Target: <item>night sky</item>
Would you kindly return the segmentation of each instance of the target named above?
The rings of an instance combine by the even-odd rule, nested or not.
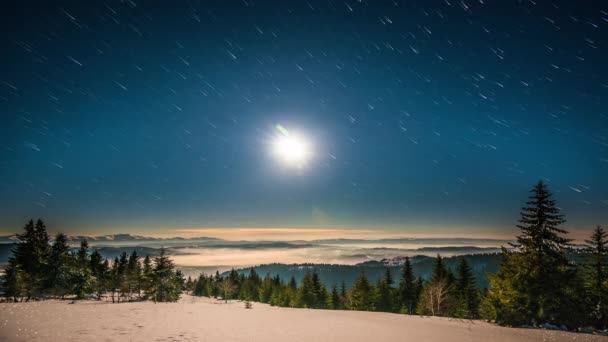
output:
[[[2,4],[0,83],[0,232],[15,233],[29,217],[46,219],[51,230],[87,234],[123,232],[146,235],[177,235],[221,228],[312,228],[311,237],[323,236],[325,229],[343,229],[345,235],[366,231],[403,236],[417,235],[485,236],[512,235],[522,205],[535,181],[545,179],[567,217],[567,229],[586,236],[595,225],[608,223],[608,5],[589,1],[294,1],[107,1],[16,1]],[[309,140],[312,157],[303,165],[288,165],[272,154],[272,143],[279,133],[278,125]]]

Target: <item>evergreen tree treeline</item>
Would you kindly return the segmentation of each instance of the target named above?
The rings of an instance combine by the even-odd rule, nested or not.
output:
[[[437,277],[425,283],[421,278],[414,278],[412,265],[407,257],[404,265],[399,286],[395,288],[392,273],[387,269],[385,276],[374,285],[362,272],[351,288],[347,290],[343,282],[340,286],[333,284],[330,290],[321,282],[316,271],[306,272],[299,285],[292,276],[287,283],[279,277],[267,275],[262,278],[252,267],[247,274],[233,270],[224,276],[217,273],[213,275],[200,275],[198,279],[186,282],[186,289],[196,296],[220,297],[226,300],[233,299],[266,303],[276,306],[302,308],[372,311],[463,317],[462,318],[480,318],[480,303],[481,295],[475,286],[475,282],[467,262],[463,258],[455,276],[451,270],[443,265],[439,255],[433,272]],[[434,310],[433,304],[421,298],[425,292],[432,291],[438,286],[445,286],[443,302],[439,304],[440,310]],[[446,285],[447,279],[451,279],[450,285]],[[231,290],[225,291],[227,285]]]
[[[113,302],[147,299],[158,301],[176,301],[186,285],[180,271],[176,270],[162,248],[160,255],[152,259],[148,256],[142,261],[135,251],[129,256],[124,252],[112,262],[105,260],[96,250],[91,253],[87,241],[83,239],[77,252],[70,252],[67,236],[58,232],[53,242],[49,237],[44,223],[41,219],[35,223],[31,220],[24,226],[24,232],[17,235],[18,242],[5,270],[4,288],[6,299],[13,301],[28,301],[34,299],[74,297],[80,299],[91,297],[101,298],[107,294]]]
[[[414,276],[414,269],[410,259],[406,258],[396,285],[390,269],[374,284],[362,272],[349,290],[343,281],[326,288],[316,271],[308,271],[298,284],[293,276],[288,280],[268,274],[262,277],[252,267],[247,274],[233,270],[225,275],[201,275],[196,279],[185,280],[162,248],[160,255],[153,258],[146,256],[142,261],[135,251],[129,256],[125,253],[111,261],[105,259],[96,251],[89,253],[87,241],[82,242],[77,252],[71,254],[65,235],[58,233],[52,244],[42,221],[27,223],[7,267],[4,285],[8,300],[19,301],[49,297],[63,297],[71,295],[81,299],[93,294],[99,297],[106,295],[114,302],[144,299],[159,301],[176,301],[183,289],[197,296],[208,296],[259,302],[285,307],[375,311],[454,317],[471,319],[484,318],[509,326],[537,326],[548,323],[574,329],[591,325],[600,329],[608,328],[608,233],[601,226],[596,228],[583,249],[574,249],[565,229],[560,227],[565,221],[545,184],[541,181],[533,188],[531,198],[522,209],[518,227],[521,232],[509,248],[502,248],[500,269],[497,273],[489,275],[489,287],[482,292],[476,287],[476,280],[467,256],[462,257],[454,269],[448,267],[440,255],[435,258],[431,277],[427,280]]]

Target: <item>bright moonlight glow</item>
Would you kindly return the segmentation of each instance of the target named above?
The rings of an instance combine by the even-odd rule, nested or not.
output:
[[[311,155],[310,144],[303,137],[291,134],[282,134],[276,137],[273,146],[273,150],[276,156],[288,165],[292,166],[301,167],[307,162]]]

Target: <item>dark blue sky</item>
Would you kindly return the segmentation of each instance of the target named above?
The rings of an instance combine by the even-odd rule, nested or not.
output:
[[[0,135],[0,232],[16,232],[28,217],[45,217],[53,229],[74,233],[123,232],[178,235],[173,229],[240,227],[362,229],[394,234],[486,235],[511,234],[530,187],[540,178],[547,181],[568,218],[567,229],[583,232],[608,221],[608,113],[605,108],[608,91],[608,7],[597,2],[464,1],[190,1],[22,2],[6,5],[2,12],[0,83],[1,122]],[[288,168],[268,152],[277,123],[308,138],[314,146],[314,156],[304,168]]]

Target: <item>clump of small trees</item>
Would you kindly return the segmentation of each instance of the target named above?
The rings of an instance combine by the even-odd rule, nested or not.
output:
[[[24,227],[23,233],[17,235],[18,242],[5,270],[5,279],[3,284],[6,299],[14,302],[51,298],[61,298],[72,297],[79,299],[94,297],[100,299],[107,295],[113,303],[117,302],[148,299],[156,301],[176,301],[185,286],[183,276],[180,271],[175,269],[165,250],[161,249],[160,255],[152,257],[147,256],[142,260],[135,250],[129,257],[125,251],[112,261],[103,258],[97,250],[90,251],[87,241],[83,240],[77,250],[73,251],[69,246],[67,237],[60,232],[51,241],[43,221],[39,220],[35,223],[31,219]]]

